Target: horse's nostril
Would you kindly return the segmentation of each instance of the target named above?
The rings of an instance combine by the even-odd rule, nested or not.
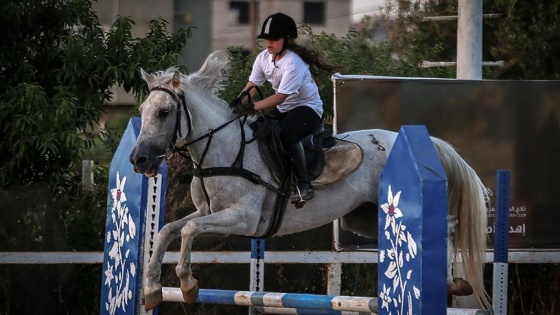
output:
[[[129,160],[131,164],[135,166],[139,166],[146,163],[147,162],[147,158],[145,156],[141,156],[137,157],[135,156],[134,152],[129,156]]]
[[[139,165],[141,165],[146,163],[147,162],[147,158],[145,157],[139,157],[136,159],[136,163],[134,164]]]

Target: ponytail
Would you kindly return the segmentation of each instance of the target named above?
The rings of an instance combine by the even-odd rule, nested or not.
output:
[[[310,48],[297,44],[293,38],[286,38],[285,41],[285,47],[291,50],[301,57],[304,62],[308,65],[311,73],[315,80],[321,73],[325,73],[329,75],[339,71],[341,67],[331,65],[325,61],[323,55],[319,53],[316,49]]]

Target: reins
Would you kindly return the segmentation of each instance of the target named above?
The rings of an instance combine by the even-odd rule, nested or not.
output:
[[[216,133],[227,126],[239,118],[234,118],[214,129],[212,129],[207,133],[189,142],[177,146],[177,135],[182,139],[181,122],[181,111],[185,111],[185,116],[187,120],[188,128],[187,134],[185,138],[191,133],[192,127],[192,120],[186,106],[186,101],[183,93],[178,93],[171,89],[160,87],[155,87],[149,91],[161,91],[167,93],[174,99],[177,104],[177,108],[175,130],[173,138],[167,150],[167,151],[172,152],[171,155],[176,152],[180,154],[181,156],[186,157],[181,151],[188,151],[187,147],[200,141],[206,138],[212,138],[213,134]],[[252,89],[255,89],[262,100],[263,96],[262,91],[256,86],[250,86],[247,90],[242,92],[238,98],[241,99],[247,97],[249,103],[252,102],[250,93]],[[242,146],[245,144],[245,137],[243,126],[246,121],[247,117],[246,115],[240,125],[243,139]],[[169,158],[166,152],[158,157],[162,157]],[[205,155],[208,148],[208,144],[204,152],[203,156]],[[251,143],[254,139],[247,142],[246,143]]]
[[[179,146],[177,146],[177,138],[183,139],[181,125],[181,112],[184,111],[187,121],[188,129],[186,137],[192,132],[192,120],[189,112],[186,106],[186,101],[183,93],[177,93],[170,89],[161,87],[157,87],[150,90],[150,92],[155,91],[161,91],[170,95],[175,101],[177,105],[176,121],[174,134],[166,153],[158,157],[164,157],[167,159],[174,153],[179,153],[181,156],[186,157],[182,152],[188,150],[187,147],[200,141],[206,138],[212,138],[214,134],[227,126],[237,119],[237,118],[232,119],[214,129],[212,129],[207,133],[193,140],[186,143],[183,143]],[[209,145],[208,143],[203,155],[205,155]],[[171,152],[170,156],[167,155],[167,152]]]

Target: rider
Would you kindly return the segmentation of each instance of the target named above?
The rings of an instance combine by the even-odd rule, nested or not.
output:
[[[250,95],[256,93],[251,86],[262,86],[266,81],[270,82],[276,93],[265,99],[252,103],[242,103],[247,100],[236,100],[233,112],[240,117],[260,110],[272,108],[269,114],[278,118],[281,123],[280,137],[283,145],[292,161],[292,167],[297,179],[301,199],[308,200],[314,198],[314,188],[309,181],[304,149],[300,141],[304,137],[309,134],[322,123],[323,103],[320,97],[317,85],[314,80],[321,70],[332,74],[337,68],[326,63],[317,51],[297,44],[294,40],[298,37],[296,22],[290,17],[282,13],[276,13],[266,18],[262,26],[261,34],[256,37],[264,40],[266,48],[256,57],[249,80],[243,91],[250,90]]]

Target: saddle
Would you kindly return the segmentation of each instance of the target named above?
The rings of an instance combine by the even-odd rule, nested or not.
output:
[[[309,178],[315,188],[319,189],[324,186],[335,182],[347,176],[356,170],[363,160],[363,153],[361,148],[355,143],[334,137],[331,130],[326,130],[322,123],[313,132],[301,140],[305,153]],[[253,131],[254,138],[257,139],[259,150],[263,159],[273,175],[277,183],[282,183],[283,179],[290,177],[292,172],[289,161],[289,157],[282,145],[280,138],[280,124],[278,119],[269,115],[263,115],[249,125]]]

